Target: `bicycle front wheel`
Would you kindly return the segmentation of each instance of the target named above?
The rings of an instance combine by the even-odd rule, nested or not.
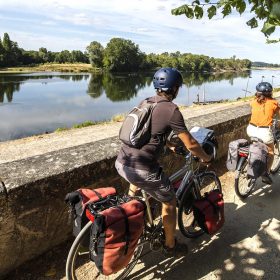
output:
[[[109,276],[106,276],[100,273],[100,272],[95,265],[94,262],[89,259],[89,249],[84,247],[83,246],[85,240],[89,237],[90,229],[92,222],[88,222],[78,235],[74,241],[70,249],[67,260],[66,265],[66,276],[67,280],[91,280],[95,279],[102,280],[100,279],[109,280],[120,280],[125,279],[132,270],[136,264],[141,254],[143,249],[143,245],[139,244],[136,248],[133,256],[129,264],[123,269],[116,273]]]
[[[273,164],[272,164],[270,172],[274,174],[275,173],[279,170],[280,164],[280,146],[279,141],[280,139],[277,139],[276,143],[274,145],[274,157]]]
[[[235,191],[239,198],[244,199],[248,197],[252,191],[256,183],[256,179],[252,178],[249,178],[247,175],[247,170],[248,162],[246,159],[243,164],[241,166],[240,170],[237,170],[235,176]]]
[[[199,226],[197,222],[194,217],[192,205],[193,205],[195,199],[192,191],[188,191],[188,186],[185,191],[179,204],[178,215],[178,222],[179,228],[183,235],[189,238],[196,238],[202,235],[204,232]],[[205,193],[217,189],[220,191],[222,190],[220,181],[218,177],[215,173],[211,172],[206,172],[201,174],[197,177],[199,188],[200,196],[203,197]],[[194,182],[192,182],[192,188],[195,187]]]

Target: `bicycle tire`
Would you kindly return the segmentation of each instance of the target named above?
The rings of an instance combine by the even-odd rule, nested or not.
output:
[[[256,179],[252,178],[249,178],[247,175],[247,168],[248,162],[246,159],[243,164],[241,166],[240,170],[236,170],[235,177],[235,191],[237,195],[240,199],[244,199],[248,197],[251,193],[256,183]]]
[[[274,145],[274,158],[270,171],[273,175],[275,173],[279,170],[280,166],[280,145],[279,140],[280,140],[277,136],[277,139]]]
[[[192,205],[194,201],[194,197],[187,186],[186,189],[179,204],[178,215],[178,223],[181,233],[185,236],[189,238],[196,238],[204,234],[204,232],[198,225],[194,218],[193,214]],[[200,194],[202,197],[204,193],[215,189],[222,190],[221,183],[217,175],[213,172],[206,172],[201,174],[197,177],[200,187]],[[191,222],[189,226],[187,224],[187,218],[190,218]],[[191,183],[194,184],[194,182]],[[186,217],[183,216],[186,215]]]
[[[96,279],[101,280],[120,280],[125,279],[135,266],[143,250],[143,245],[138,245],[135,250],[134,255],[129,263],[126,267],[115,274],[108,276],[101,274],[93,262],[89,258],[89,252],[84,252],[82,257],[79,253],[80,246],[82,251],[86,249],[81,246],[84,238],[89,236],[89,233],[92,222],[88,222],[80,232],[74,241],[69,251],[66,264],[66,280],[91,280]],[[77,260],[78,255],[81,259]]]

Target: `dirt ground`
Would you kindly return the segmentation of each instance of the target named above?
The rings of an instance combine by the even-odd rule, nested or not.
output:
[[[220,162],[212,166],[217,172],[221,180],[224,192],[225,202],[225,225],[219,233],[212,237],[205,235],[195,240],[185,239],[178,230],[178,236],[181,242],[185,242],[189,247],[189,252],[186,257],[175,259],[166,259],[159,253],[152,253],[145,257],[141,263],[135,267],[128,279],[189,279],[205,279],[209,280],[220,279],[230,280],[243,279],[261,279],[278,280],[280,273],[280,179],[280,173],[273,176],[273,186],[268,186],[259,181],[253,194],[243,202],[235,194],[233,186],[233,174],[225,171],[224,162]],[[19,268],[10,275],[6,280],[50,280],[65,279],[65,266],[67,254],[71,244],[71,240]]]

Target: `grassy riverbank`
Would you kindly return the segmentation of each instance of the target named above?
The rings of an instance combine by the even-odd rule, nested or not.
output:
[[[92,64],[80,63],[46,63],[42,64],[25,66],[12,67],[0,68],[0,73],[21,73],[42,72],[71,72],[75,73],[88,72],[102,72],[102,69],[98,68],[94,68],[90,65]],[[214,70],[208,73],[214,74],[227,73],[239,72],[243,72],[251,69],[245,68],[243,69],[236,70],[230,69],[224,69]],[[154,71],[157,69],[151,69],[150,70]]]
[[[63,64],[55,63],[44,63],[46,64],[41,64],[34,66],[22,66],[18,67],[0,68],[0,73],[20,73],[41,72],[72,72],[76,73],[87,72],[95,72],[100,70],[95,68],[94,68],[90,65],[92,64],[80,63],[67,63]]]

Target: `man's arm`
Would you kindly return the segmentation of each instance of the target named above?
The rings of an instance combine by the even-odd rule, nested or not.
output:
[[[202,148],[199,144],[192,136],[189,132],[182,132],[178,134],[178,136],[185,146],[193,155],[198,157],[204,161],[204,162],[208,162],[212,159],[211,156],[211,155],[206,154]]]

